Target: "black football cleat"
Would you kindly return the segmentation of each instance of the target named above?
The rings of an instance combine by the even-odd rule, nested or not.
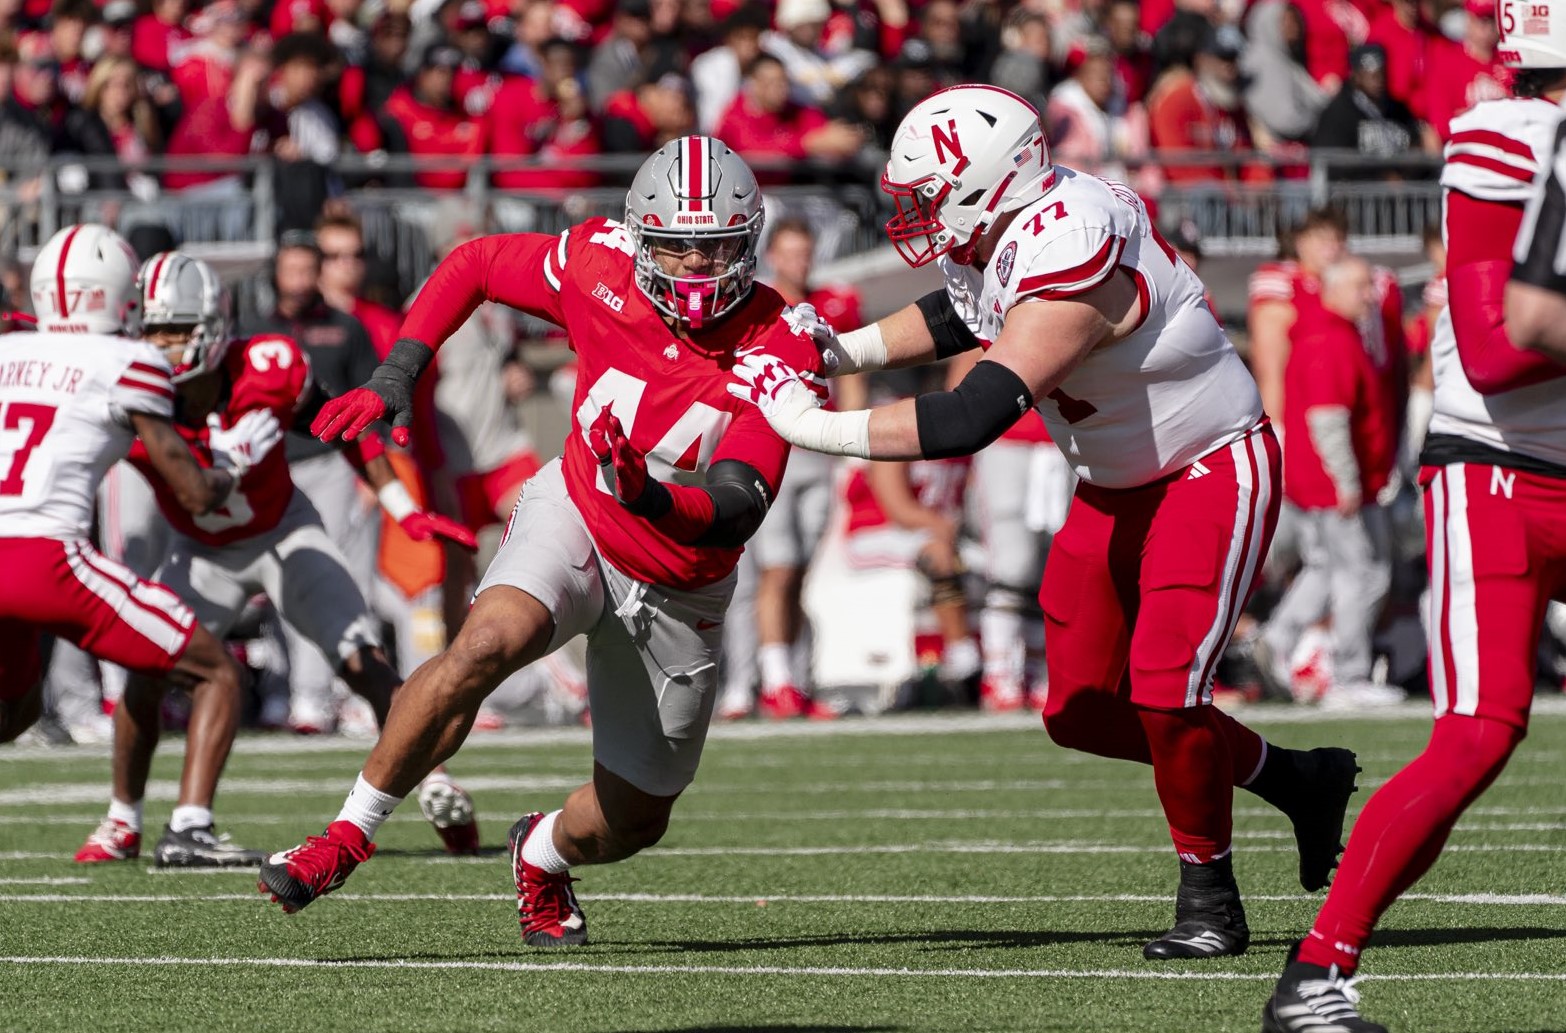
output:
[[[1355,980],[1341,977],[1336,967],[1326,967],[1298,962],[1291,951],[1290,960],[1262,1014],[1262,1033],[1388,1033],[1387,1027],[1363,1019],[1356,1010],[1360,995],[1353,985]]]
[[[1181,876],[1176,905],[1175,925],[1169,932],[1147,944],[1142,952],[1148,960],[1179,960],[1241,955],[1249,947],[1249,934],[1243,906],[1233,873],[1231,856],[1203,865],[1181,861]]]
[[[1356,776],[1361,770],[1352,751],[1340,748],[1318,748],[1303,753],[1298,765],[1300,772],[1300,790],[1284,811],[1293,825],[1299,857],[1299,880],[1305,891],[1314,892],[1326,886],[1344,848],[1343,837],[1349,798],[1357,791]]]
[[[243,848],[232,842],[227,834],[217,835],[212,826],[198,827],[177,832],[167,825],[154,850],[154,864],[159,867],[257,867],[267,858],[265,852]]]

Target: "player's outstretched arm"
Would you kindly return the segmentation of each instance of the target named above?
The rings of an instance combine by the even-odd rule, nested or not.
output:
[[[390,461],[383,451],[363,463],[362,476],[376,493],[382,508],[415,541],[428,541],[434,538],[444,538],[470,550],[476,550],[477,540],[473,533],[465,526],[439,514],[427,511],[419,506],[408,489],[398,478]]]
[[[151,465],[174,492],[181,507],[194,514],[208,513],[223,505],[247,470],[257,463],[283,440],[283,431],[275,416],[266,410],[245,414],[232,428],[225,429],[209,420],[209,440],[215,467],[204,468],[198,464],[188,445],[168,419],[143,412],[128,413],[132,428],[145,445]]]
[[[939,458],[973,454],[995,440],[1041,398],[1054,391],[1093,348],[1136,321],[1136,289],[1127,277],[1117,276],[1071,300],[1030,301],[1012,308],[997,342],[953,390],[931,393],[868,410],[826,412],[798,373],[767,355],[751,355],[734,371],[741,382],[729,386],[730,393],[756,404],[781,437],[795,445],[820,452],[881,460]]]
[[[822,355],[824,368],[828,376],[839,377],[861,372],[926,364],[980,347],[981,343],[958,315],[945,288],[928,294],[911,304],[874,323],[841,333],[816,317],[813,307],[808,305],[795,306],[790,323],[813,338]]]

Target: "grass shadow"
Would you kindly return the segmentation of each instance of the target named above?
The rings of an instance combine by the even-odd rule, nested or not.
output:
[[[1163,934],[1166,930],[1083,931],[938,930],[898,933],[736,938],[722,941],[698,940],[649,941],[645,946],[683,952],[724,952],[789,949],[812,947],[897,945],[912,944],[935,950],[969,950],[977,948],[1025,949],[1087,943],[1132,943],[1140,945]]]
[[[1520,927],[1467,927],[1463,928],[1430,928],[1377,930],[1369,946],[1376,948],[1442,946],[1497,942],[1566,939],[1566,928]]]

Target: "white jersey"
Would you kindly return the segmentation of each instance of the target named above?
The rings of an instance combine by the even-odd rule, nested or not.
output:
[[[1566,387],[1560,379],[1487,396],[1474,390],[1461,364],[1449,306],[1441,311],[1431,343],[1435,392],[1429,433],[1458,436],[1501,450],[1566,466]],[[1550,160],[1560,108],[1543,99],[1509,99],[1481,103],[1453,120],[1441,176],[1442,186],[1484,201],[1521,204],[1529,201],[1536,172]]]
[[[0,537],[86,538],[90,530],[96,490],[110,467],[127,455],[135,437],[128,414],[139,411],[164,418],[172,417],[174,393],[169,365],[152,344],[106,335],[23,332],[0,336]]]
[[[1075,297],[1104,282],[1120,268],[1136,282],[1144,314],[1141,325],[1124,339],[1092,350],[1057,390],[1036,403],[1052,437],[1080,479],[1110,489],[1147,485],[1242,437],[1263,418],[1257,385],[1205,302],[1203,284],[1156,233],[1143,203],[1130,188],[1056,165],[1053,184],[1011,222],[984,272],[940,259],[954,307],[983,342],[997,340],[1006,314],[1019,303]]]

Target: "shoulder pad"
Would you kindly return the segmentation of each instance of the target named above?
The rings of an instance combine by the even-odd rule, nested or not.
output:
[[[1512,99],[1482,103],[1452,120],[1440,180],[1442,187],[1458,190],[1478,199],[1501,202],[1524,202],[1530,197],[1532,183],[1541,164],[1547,160],[1559,109],[1546,101]]]

